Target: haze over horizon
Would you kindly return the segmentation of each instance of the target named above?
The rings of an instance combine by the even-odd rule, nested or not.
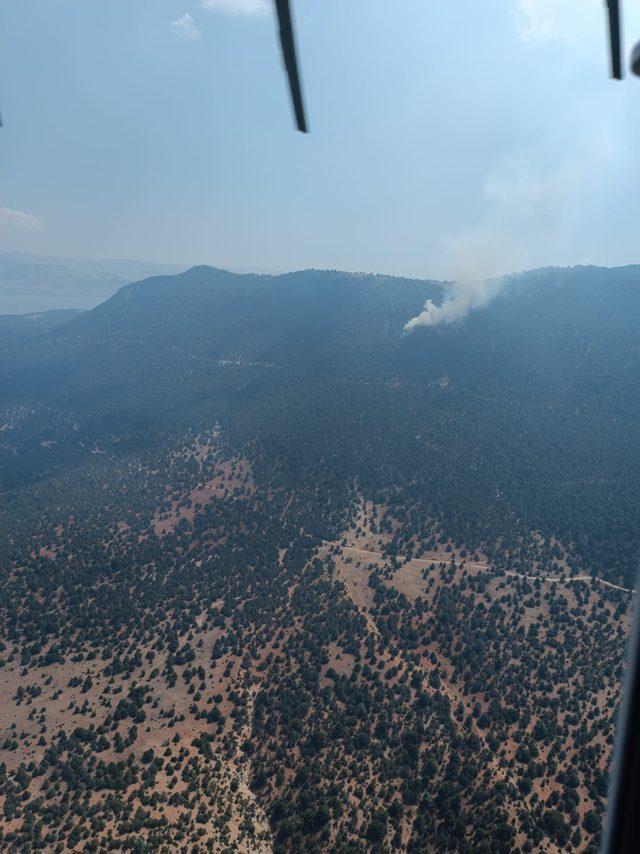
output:
[[[424,0],[278,0],[282,44],[300,118],[287,17],[293,5],[310,136],[295,132],[271,0],[0,0],[0,88],[2,175],[0,215],[0,849],[15,851],[253,852],[257,854],[596,853],[635,810],[618,756],[628,748],[636,664],[632,654],[640,546],[640,312],[638,79],[609,80],[604,0],[495,0],[438,4]],[[640,6],[627,3],[625,58],[640,33]],[[609,6],[615,69],[618,37],[615,2]]]
[[[444,7],[412,1],[392,8],[381,0],[325,4],[321,10],[308,0],[293,4],[311,135],[295,134],[270,8],[260,0],[143,0],[133,6],[120,1],[79,5],[64,0],[54,5],[7,1],[0,4],[0,26],[8,37],[0,58],[4,186],[0,200],[0,251],[15,250],[78,258],[141,258],[183,266],[205,263],[227,268],[282,270],[326,267],[429,278],[474,278],[547,265],[598,264],[613,266],[638,261],[634,223],[640,214],[640,199],[628,191],[640,178],[632,156],[640,137],[633,121],[638,82],[631,77],[618,84],[608,80],[602,3],[571,0],[493,0],[481,8],[467,0]],[[625,4],[626,50],[640,34],[640,13]]]

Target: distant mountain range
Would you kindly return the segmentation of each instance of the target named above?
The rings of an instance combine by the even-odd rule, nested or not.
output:
[[[17,314],[48,311],[54,309],[90,309],[109,297],[125,284],[154,275],[178,273],[184,268],[180,266],[133,260],[106,260],[88,261],[39,255],[21,252],[0,253],[0,314]]]
[[[0,315],[11,314],[39,313],[66,309],[85,310],[93,308],[114,294],[124,285],[153,276],[178,274],[186,269],[185,265],[175,265],[129,259],[87,260],[64,258],[20,252],[0,252]],[[274,270],[250,266],[233,267],[233,271],[240,274],[276,274]]]

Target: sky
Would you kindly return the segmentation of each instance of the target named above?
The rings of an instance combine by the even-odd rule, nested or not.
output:
[[[295,132],[269,0],[0,0],[0,251],[16,250],[82,258],[126,258],[271,271],[318,267],[446,279],[483,277],[540,266],[593,263],[611,265],[640,262],[640,79],[609,81],[603,0],[329,0],[292,0],[310,135]],[[624,19],[627,54],[640,35],[640,5],[626,0]]]

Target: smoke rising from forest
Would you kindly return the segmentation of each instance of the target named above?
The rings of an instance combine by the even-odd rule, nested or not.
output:
[[[487,307],[503,289],[509,273],[544,266],[562,266],[593,263],[594,259],[577,254],[583,233],[589,226],[599,199],[606,196],[608,189],[628,161],[627,150],[619,139],[624,135],[616,131],[615,122],[603,122],[602,127],[563,142],[544,169],[524,154],[508,157],[497,162],[485,179],[483,189],[485,206],[476,220],[445,240],[443,249],[449,259],[446,285],[441,305],[427,299],[422,311],[405,323],[404,332],[408,333],[418,327],[432,327],[464,320],[471,312]]]
[[[404,331],[409,333],[415,328],[421,326],[435,326],[452,323],[466,318],[472,310],[482,308],[490,303],[503,287],[504,279],[501,277],[494,279],[455,282],[450,286],[443,302],[439,305],[432,300],[427,300],[422,311],[405,324]]]

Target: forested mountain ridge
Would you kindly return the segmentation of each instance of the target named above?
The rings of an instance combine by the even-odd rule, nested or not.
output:
[[[465,322],[402,335],[403,324],[429,298],[442,298],[442,283],[312,270],[278,276],[240,275],[198,266],[178,276],[157,277],[126,286],[99,307],[56,332],[38,351],[23,354],[28,362],[57,363],[63,380],[73,373],[76,357],[90,360],[85,369],[96,370],[118,350],[126,349],[146,361],[165,351],[173,354],[164,368],[170,372],[179,356],[225,357],[272,362],[283,368],[344,375],[360,374],[375,378],[399,376],[424,383],[448,373],[462,388],[513,397],[570,405],[635,418],[640,405],[631,370],[638,346],[635,321],[640,300],[640,267],[609,269],[596,268],[546,269],[508,278],[502,294],[488,308],[472,314]],[[114,373],[128,368],[125,351],[113,365]]]
[[[7,711],[0,728],[0,846],[3,850],[284,851],[596,851],[601,828],[635,568],[639,549],[638,336],[640,268],[543,270],[508,278],[496,300],[457,325],[402,331],[426,300],[445,298],[443,283],[321,271],[255,277],[200,266],[174,277],[159,277],[128,285],[99,307],[34,335],[16,329],[0,348],[0,679],[0,703]]]
[[[220,419],[240,448],[248,441],[281,444],[285,461],[300,456],[300,466],[314,468],[321,457],[349,482],[368,480],[370,490],[410,485],[418,500],[431,502],[425,511],[442,518],[451,533],[475,545],[536,529],[574,546],[602,575],[631,583],[635,573],[640,424],[639,342],[640,267],[547,269],[512,277],[492,304],[460,323],[401,334],[405,323],[428,298],[442,299],[441,283],[313,270],[279,276],[238,275],[200,266],[178,276],[154,278],[125,287],[105,303],[35,341],[13,346],[0,359],[1,401],[7,408],[26,403],[54,411],[53,425],[73,419],[76,431],[41,434],[39,417],[26,418],[14,441],[33,448],[36,454],[5,452],[4,479],[20,480],[22,463],[30,473],[49,466],[62,451],[77,454],[80,435],[90,442],[146,441],[169,425],[191,426],[200,417]],[[57,441],[56,453],[35,451],[35,440]]]

